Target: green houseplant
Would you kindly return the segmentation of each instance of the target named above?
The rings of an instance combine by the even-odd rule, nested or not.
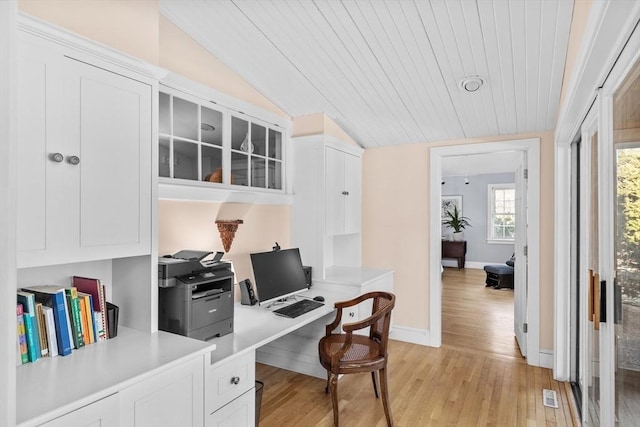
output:
[[[442,224],[445,225],[453,230],[453,240],[457,241],[462,240],[462,236],[463,230],[467,227],[471,227],[471,225],[468,217],[463,216],[456,206],[454,204],[453,209],[448,209],[445,213],[445,217],[442,221]]]

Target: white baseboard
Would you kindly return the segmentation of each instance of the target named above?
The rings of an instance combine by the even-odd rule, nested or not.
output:
[[[541,349],[539,352],[539,366],[544,368],[553,369],[553,350],[549,350]]]
[[[430,332],[427,330],[418,329],[414,328],[393,325],[390,331],[390,339],[421,345],[434,347],[431,342]]]

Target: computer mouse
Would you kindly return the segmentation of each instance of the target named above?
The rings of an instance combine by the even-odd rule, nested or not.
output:
[[[313,300],[321,302],[324,302],[325,300],[326,299],[322,296],[317,296],[313,298]]]

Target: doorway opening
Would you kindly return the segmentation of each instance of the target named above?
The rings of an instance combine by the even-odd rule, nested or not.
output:
[[[525,321],[522,326],[527,332],[523,335],[529,365],[540,366],[539,333],[539,215],[534,213],[539,212],[539,138],[441,147],[432,148],[430,152],[430,198],[432,202],[430,208],[430,284],[429,288],[430,312],[430,344],[439,347],[442,343],[442,286],[440,249],[441,241],[441,204],[436,202],[442,198],[442,163],[444,157],[492,153],[508,151],[518,151],[526,154],[528,172],[527,201],[528,211],[535,214],[529,215],[526,233],[528,260],[523,282],[529,284],[520,293],[523,304],[519,314]],[[550,362],[545,360],[544,366]]]

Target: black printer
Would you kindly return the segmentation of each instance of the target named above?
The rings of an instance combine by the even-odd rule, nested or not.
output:
[[[231,263],[219,259],[225,254],[219,251],[212,260],[203,260],[213,252],[185,250],[172,255],[158,258],[159,311],[159,329],[202,340],[206,340],[233,332],[233,314],[234,300],[233,295],[234,275]]]

